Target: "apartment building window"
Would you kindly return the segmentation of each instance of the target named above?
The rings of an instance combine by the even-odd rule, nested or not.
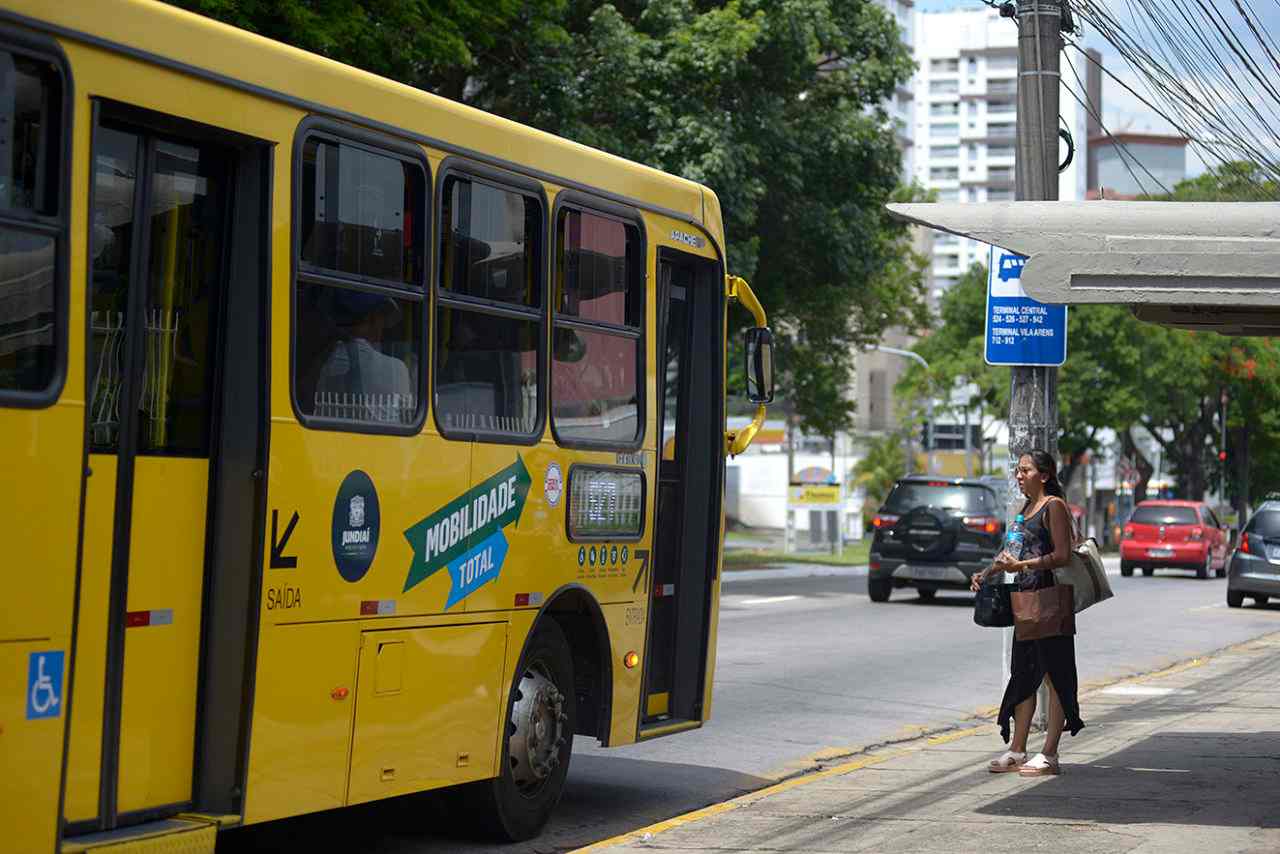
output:
[[[959,104],[954,102],[942,102],[938,103],[934,103],[930,105],[930,116],[954,116],[958,115],[960,111]]]
[[[932,147],[930,153],[934,159],[954,159],[959,157],[959,146],[955,145],[945,145]]]
[[[930,180],[938,181],[957,180],[959,176],[958,167],[932,167],[929,174]]]
[[[959,125],[956,123],[940,123],[931,126],[930,131],[933,136],[942,137],[954,137],[959,135]]]
[[[1010,201],[1014,200],[1014,194],[1013,190],[1007,189],[989,189],[987,192],[987,201],[995,202],[998,201]]]
[[[1014,157],[1014,147],[1005,145],[988,146],[988,157],[993,158],[999,158]]]
[[[991,101],[988,105],[988,114],[1012,114],[1016,113],[1016,103],[1012,101]]]
[[[933,73],[956,73],[959,69],[959,60],[956,58],[944,58],[942,59],[933,59],[930,63],[930,71]]]
[[[992,137],[1006,137],[1011,138],[1015,136],[1015,125],[1006,123],[993,123],[988,125],[988,135]]]
[[[951,94],[958,93],[959,89],[959,81],[954,79],[936,79],[930,81],[929,91],[933,94]]]
[[[946,190],[939,190],[937,193],[938,201],[943,202],[952,202],[959,201],[959,189],[948,189]]]

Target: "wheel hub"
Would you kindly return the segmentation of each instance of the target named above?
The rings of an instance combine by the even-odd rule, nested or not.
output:
[[[564,709],[565,697],[547,674],[535,666],[526,670],[517,687],[512,708],[512,720],[508,744],[508,753],[513,778],[518,787],[527,793],[540,787],[552,774],[560,763],[560,750],[565,742],[564,725],[568,719]]]

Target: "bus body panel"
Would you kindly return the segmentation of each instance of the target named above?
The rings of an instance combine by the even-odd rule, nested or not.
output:
[[[354,804],[396,795],[491,778],[497,773],[504,656],[507,640],[506,623],[492,622],[416,629],[365,631],[362,637],[347,804]]]
[[[492,775],[502,748],[501,724],[522,650],[537,620],[554,618],[555,597],[583,589],[603,617],[609,716],[600,730],[611,746],[635,742],[642,710],[658,462],[658,382],[657,251],[663,246],[718,262],[722,238],[718,209],[697,185],[159,4],[130,0],[53,6],[34,0],[4,0],[12,11],[252,85],[229,85],[70,37],[60,39],[76,76],[67,383],[58,404],[42,411],[0,409],[0,440],[13,449],[27,492],[8,491],[0,512],[30,521],[27,553],[19,544],[18,561],[48,569],[21,577],[1,625],[19,627],[67,652],[65,681],[71,681],[71,629],[84,431],[86,266],[92,103],[118,103],[264,140],[274,146],[268,228],[270,251],[270,442],[256,651],[245,731],[247,749],[242,818],[251,823]],[[643,442],[638,451],[568,449],[555,443],[549,411],[539,438],[530,445],[449,440],[438,433],[432,404],[420,433],[405,437],[310,429],[298,423],[292,398],[294,145],[296,130],[309,111],[305,102],[421,144],[434,180],[447,155],[518,164],[531,175],[560,176],[607,202],[630,197],[679,215],[639,212],[645,243]],[[195,632],[170,645],[131,631],[126,640],[119,802],[121,811],[190,800],[199,656],[201,572],[189,572],[177,586],[159,575],[139,575],[129,587],[129,611],[167,611]],[[73,822],[98,815],[105,650],[115,489],[115,458],[96,455],[84,510],[85,536],[75,673],[77,698],[71,729],[64,815]],[[504,561],[438,568],[419,580],[410,573],[421,546],[409,533],[425,519],[503,472],[526,482],[518,520],[502,528]],[[207,463],[196,460],[149,475],[145,460],[140,480],[163,478],[179,497],[167,506],[155,497],[132,507],[145,564],[162,568],[161,554],[186,567],[203,564]],[[4,755],[33,770],[0,809],[10,828],[27,828],[38,849],[53,848],[63,740],[61,719],[5,725]],[[573,466],[640,468],[645,480],[644,527],[637,539],[572,542],[565,526]],[[353,472],[363,472],[376,489],[381,529],[370,566],[345,576],[335,555],[356,511],[342,485]],[[472,725],[466,744],[487,738],[489,750],[452,743],[452,767],[438,754],[382,780],[396,742],[453,720]],[[378,681],[398,663],[403,677],[419,672],[432,677],[412,702],[377,711]],[[714,567],[701,713],[661,731],[696,726],[709,715],[720,573]],[[163,679],[182,701],[165,710],[149,707],[145,685]],[[0,645],[7,672],[21,670],[33,646],[18,639]],[[552,212],[562,185],[545,180],[548,258],[556,238]],[[399,634],[407,649],[388,648],[380,671],[377,640]],[[460,697],[455,682],[470,672],[473,690]],[[713,217],[706,231],[683,218]],[[623,666],[628,652],[640,655],[640,667]],[[439,216],[433,188],[427,217]],[[448,152],[429,142],[447,136]]]
[[[39,408],[9,408],[0,404],[0,471],[0,519],[4,519],[7,587],[0,608],[0,683],[6,686],[0,716],[0,766],[12,770],[0,785],[0,821],[9,837],[40,850],[51,850],[57,835],[63,759],[73,684],[74,616],[83,478],[84,374],[84,337],[75,333],[85,327],[84,305],[76,300],[74,283],[84,276],[82,245],[86,212],[84,199],[72,191],[67,209],[59,201],[60,215],[69,226],[66,268],[59,272],[70,280],[69,304],[58,308],[65,313],[65,366],[56,402]],[[87,140],[86,113],[72,104],[70,133],[72,160],[64,163],[62,148],[49,154],[61,163],[61,176],[73,186],[85,179],[87,165],[76,154]],[[72,68],[63,83],[64,92],[78,93],[79,82]],[[55,292],[65,284],[54,280]]]
[[[355,696],[360,626],[354,622],[264,626],[260,635],[244,817],[246,824],[342,806],[345,802],[348,763]]]

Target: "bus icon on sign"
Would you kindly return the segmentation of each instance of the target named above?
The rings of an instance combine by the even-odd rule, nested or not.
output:
[[[1026,256],[1007,254],[1001,254],[998,276],[1002,282],[1021,278],[1022,269],[1027,260]]]

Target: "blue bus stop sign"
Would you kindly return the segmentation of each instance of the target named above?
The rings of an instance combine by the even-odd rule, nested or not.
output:
[[[1021,273],[1027,257],[992,246],[989,253],[984,357],[987,364],[999,366],[1060,366],[1065,362],[1067,349],[1067,309],[1065,305],[1052,305],[1041,303],[1026,295],[1021,285]]]

